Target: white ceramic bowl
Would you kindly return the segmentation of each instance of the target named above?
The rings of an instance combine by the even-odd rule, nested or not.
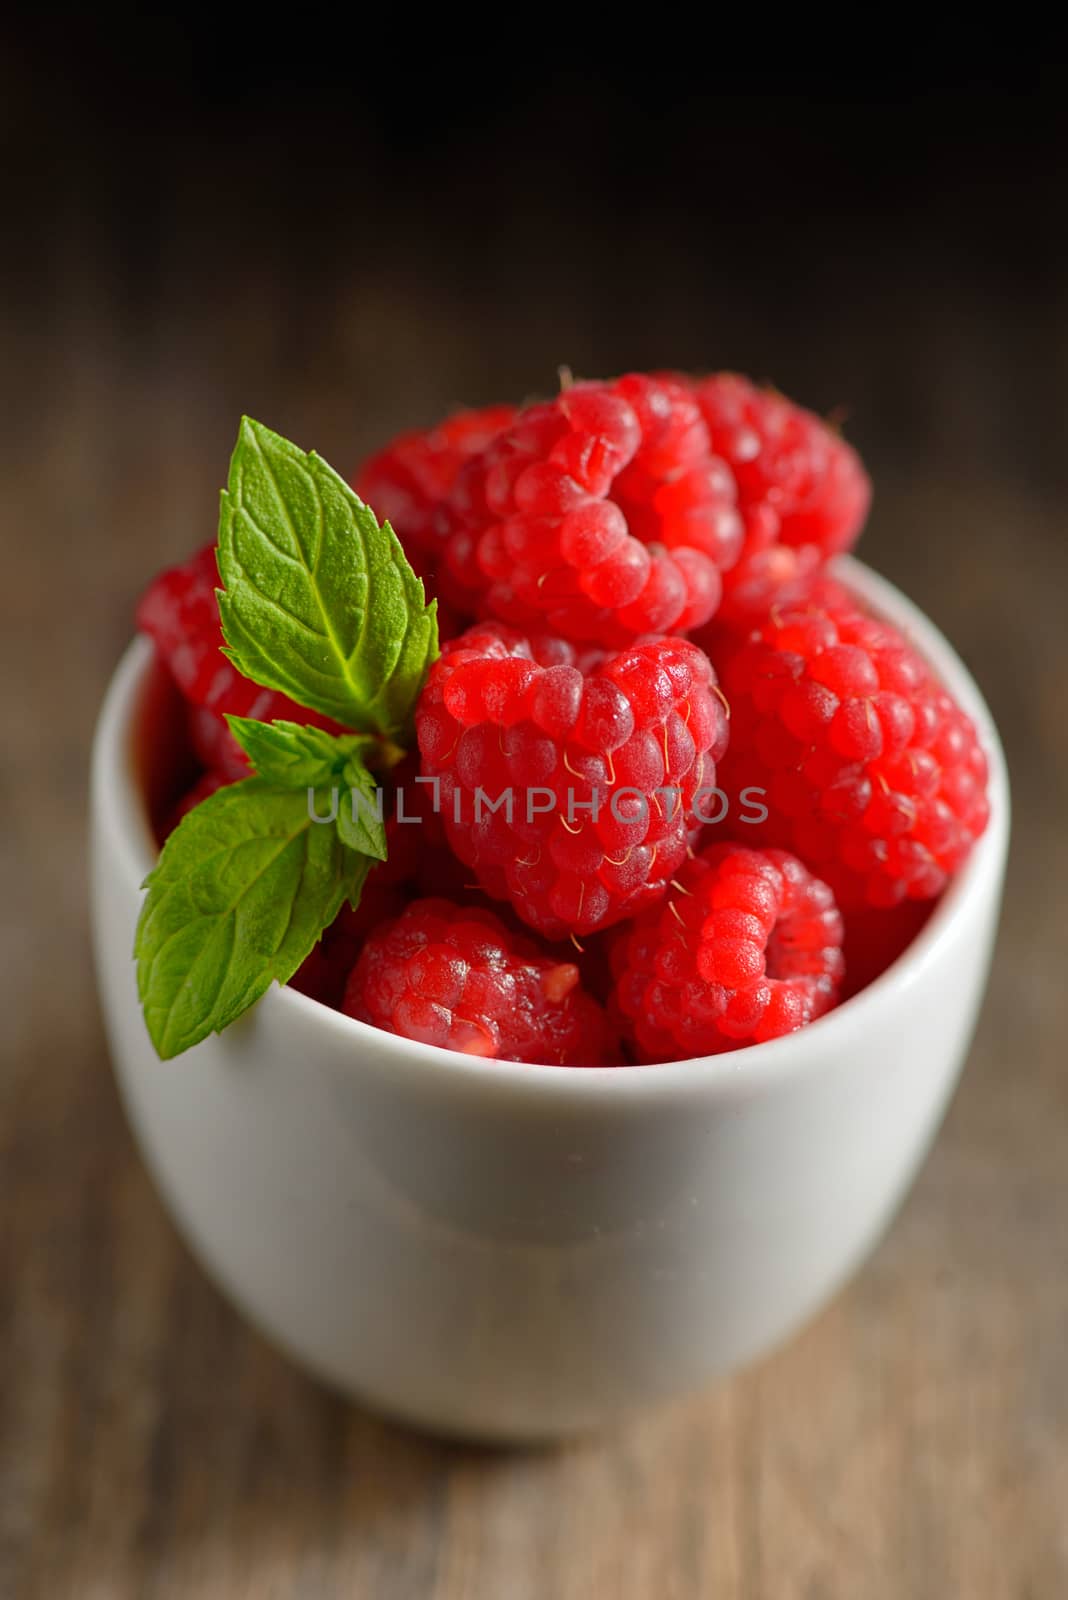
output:
[[[277,985],[232,1029],[165,1064],[156,1059],[140,1018],[131,952],[142,882],[154,855],[144,793],[165,775],[158,730],[160,683],[147,643],[133,643],[114,676],[96,734],[92,783],[92,913],[100,990],[116,1070],[135,1134],[179,1227],[212,1277],[263,1331],[313,1371],[384,1411],[438,1430],[501,1439],[549,1438],[588,1428],[722,1374],[784,1338],[828,1298],[869,1251],[906,1190],[942,1116],[973,1031],[995,932],[1009,829],[1009,792],[998,738],[977,687],[943,637],[896,590],[850,560],[840,573],[876,609],[906,629],[979,726],[991,763],[992,823],[971,859],[906,954],[871,986],[806,1031],[725,1057],[659,1066],[580,1071],[476,1060],[386,1035]]]

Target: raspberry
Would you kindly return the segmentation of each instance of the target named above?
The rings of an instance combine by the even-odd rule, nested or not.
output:
[[[510,900],[521,919],[550,938],[591,932],[624,918],[662,895],[685,856],[695,811],[709,809],[702,792],[716,784],[716,766],[726,746],[726,716],[707,657],[688,641],[672,638],[647,639],[614,655],[578,654],[574,646],[548,636],[526,637],[500,623],[479,624],[448,645],[428,676],[416,717],[424,776],[439,778],[440,806],[449,844],[493,899]]]
[[[645,1060],[661,1061],[721,1053],[793,1032],[823,1014],[834,1004],[843,972],[842,923],[830,888],[785,851],[752,849],[718,842],[685,864],[669,901],[644,913],[618,940],[613,953],[617,1004]]]
[[[197,710],[190,714],[190,734],[194,749],[205,765],[235,779],[248,775],[250,765],[224,721],[224,713],[265,721],[286,719],[339,732],[337,723],[292,701],[286,695],[261,687],[242,675],[222,653],[223,638],[215,591],[219,584],[214,544],[205,546],[184,563],[160,573],[145,593],[137,609],[137,627],[150,636],[185,699]]]
[[[460,410],[429,430],[414,430],[398,435],[362,465],[353,483],[357,492],[375,512],[379,520],[389,520],[410,558],[415,550],[433,551],[435,542],[434,525],[435,511],[451,490],[462,465],[485,448],[514,419],[515,407],[499,404],[476,410]]]
[[[745,535],[740,558],[725,575],[722,618],[755,618],[775,600],[792,601],[795,588],[831,556],[853,546],[869,511],[871,483],[855,450],[819,418],[772,390],[761,390],[743,377],[725,372],[694,383],[693,392],[709,431],[712,449],[729,464],[735,478]]]
[[[460,610],[496,618],[527,630],[547,630],[562,637],[617,648],[644,634],[688,631],[711,618],[720,600],[723,572],[734,563],[742,547],[743,529],[730,470],[713,452],[694,394],[674,379],[633,374],[611,383],[578,383],[549,402],[530,406],[460,471],[441,520],[445,557],[440,573],[443,592]]]
[[[721,769],[721,787],[731,799],[747,787],[763,789],[767,819],[745,826],[746,839],[792,849],[831,885],[843,910],[936,897],[988,823],[987,764],[973,725],[896,627],[863,613],[840,585],[822,584],[819,605],[774,612],[741,642],[724,633],[719,660],[732,713],[730,751]]]
[[[401,915],[369,936],[345,990],[344,1010],[353,1017],[413,1040],[478,1056],[557,1065],[609,1065],[619,1057],[603,1010],[580,988],[578,967],[540,954],[532,941],[514,934],[492,913],[459,906],[440,898],[413,901]]]

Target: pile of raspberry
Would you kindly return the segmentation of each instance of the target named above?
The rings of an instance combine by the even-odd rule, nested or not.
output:
[[[459,412],[429,430],[400,435],[360,468],[354,487],[395,529],[442,617],[442,653],[429,672],[416,715],[417,748],[394,774],[389,861],[372,869],[359,910],[344,910],[291,982],[314,999],[409,1039],[481,1057],[579,1067],[688,1060],[764,1042],[806,1026],[883,971],[904,949],[987,825],[987,764],[974,726],[898,629],[866,611],[827,565],[856,542],[870,506],[870,482],[858,455],[835,429],[782,395],[732,373],[698,379],[663,372],[569,385],[550,401]],[[178,688],[198,773],[162,830],[218,787],[248,774],[224,714],[332,723],[243,678],[222,654],[213,546],[154,582],[137,614]]]

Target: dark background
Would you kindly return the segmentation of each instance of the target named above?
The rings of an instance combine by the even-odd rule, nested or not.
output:
[[[105,315],[131,382],[182,378],[215,443],[238,409],[270,408],[279,427],[309,426],[345,460],[399,423],[429,421],[452,403],[551,389],[559,361],[590,376],[653,363],[733,367],[770,377],[820,410],[845,405],[872,464],[971,473],[1004,459],[1032,481],[1059,483],[1066,469],[1056,423],[1062,385],[1068,72],[1032,61],[1015,69],[882,60],[881,74],[763,61],[750,38],[744,66],[685,49],[606,72],[587,62],[563,67],[516,47],[506,69],[460,55],[433,67],[290,34],[264,41],[158,18],[132,35],[75,13],[25,26],[5,66],[2,119],[9,304],[32,338]],[[298,366],[320,399],[306,416],[292,378]]]
[[[878,43],[834,20],[797,50],[773,15],[648,22],[631,60],[581,58],[567,15],[502,17],[496,58],[442,20],[432,63],[370,32],[339,37],[313,16],[118,23],[62,7],[12,20],[0,49],[0,641],[5,686],[0,811],[5,997],[0,1023],[0,1593],[49,1595],[288,1594],[587,1596],[591,1593],[774,1596],[1052,1595],[1066,1590],[1068,1139],[1064,741],[1068,340],[1068,78],[1050,41],[1016,64],[922,38]],[[791,1349],[690,1406],[559,1457],[497,1459],[400,1435],[307,1383],[238,1322],[185,1256],[133,1152],[110,1082],[88,966],[83,849],[85,774],[92,719],[147,577],[209,536],[239,414],[246,410],[346,469],[399,427],[430,422],[452,406],[553,391],[559,363],[586,377],[649,365],[744,369],[825,412],[841,406],[877,485],[864,554],[930,611],[972,665],[1004,732],[1015,784],[1015,842],[1001,946],[973,1060],[939,1146],[892,1234],[856,1282]]]

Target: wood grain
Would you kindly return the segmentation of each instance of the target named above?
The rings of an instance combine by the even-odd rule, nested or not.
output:
[[[585,275],[507,288],[507,270],[536,239],[536,218],[465,261],[468,277],[390,266],[345,249],[331,264],[265,260],[232,233],[209,239],[195,194],[127,260],[104,226],[76,204],[41,236],[41,272],[24,269],[0,321],[2,401],[0,648],[3,652],[0,1214],[0,1588],[4,1600],[269,1600],[270,1596],[453,1600],[858,1600],[1052,1600],[1068,1591],[1068,1127],[1064,694],[1068,688],[1063,447],[1005,401],[1034,391],[1038,352],[1064,383],[1064,323],[1022,300],[1011,329],[992,322],[982,287],[961,289],[948,258],[926,257],[923,276],[903,258],[832,303],[813,287],[797,316],[762,321],[757,300],[736,292],[728,313],[682,241],[660,245],[648,295],[613,281],[611,240],[594,246]],[[94,713],[145,577],[207,536],[237,414],[248,409],[344,466],[398,425],[425,419],[454,402],[549,387],[557,358],[588,372],[646,361],[747,364],[824,406],[846,395],[879,486],[866,555],[928,608],[973,665],[1005,733],[1015,786],[1015,845],[1001,943],[973,1057],[939,1143],[889,1235],[850,1287],[788,1348],[696,1399],[565,1451],[492,1453],[431,1441],[384,1424],[305,1379],[238,1320],[192,1263],[162,1210],[121,1119],[88,970],[83,845],[86,759]]]

